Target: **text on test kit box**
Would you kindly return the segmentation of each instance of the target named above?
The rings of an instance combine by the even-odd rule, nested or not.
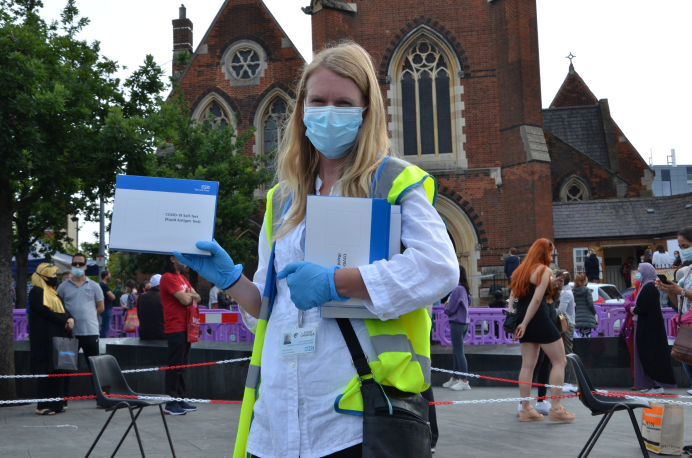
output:
[[[177,251],[186,254],[194,254],[209,255],[210,253],[197,249],[195,245],[197,241],[209,241],[213,239],[216,216],[216,206],[218,194],[218,183],[205,181],[119,175],[117,179],[110,236],[110,249],[117,251],[128,251],[167,254]]]

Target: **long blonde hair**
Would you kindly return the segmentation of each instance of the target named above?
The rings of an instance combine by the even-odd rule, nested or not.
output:
[[[306,65],[297,87],[295,105],[286,124],[285,130],[279,149],[277,168],[279,182],[283,182],[282,191],[285,197],[292,195],[291,210],[282,224],[279,231],[274,231],[274,240],[279,239],[288,233],[304,219],[306,211],[307,196],[315,192],[315,182],[319,169],[320,154],[313,146],[306,135],[306,128],[303,122],[303,108],[307,93],[307,81],[318,69],[326,68],[340,76],[353,80],[362,92],[369,107],[364,117],[356,142],[343,165],[343,174],[334,186],[340,186],[340,195],[348,197],[370,197],[372,178],[380,164],[390,152],[384,103],[376,76],[372,59],[365,49],[352,42],[342,42],[336,45],[328,47],[315,55],[311,63]]]

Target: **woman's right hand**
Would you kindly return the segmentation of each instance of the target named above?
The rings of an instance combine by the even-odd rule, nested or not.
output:
[[[222,290],[226,290],[238,280],[242,274],[243,265],[235,265],[232,259],[220,245],[215,241],[210,242],[206,241],[200,241],[195,244],[198,249],[211,252],[211,256],[193,255],[184,255],[177,251],[173,252],[174,256],[182,263],[186,264],[207,280]]]
[[[65,328],[69,331],[73,329],[74,325],[74,320],[73,318],[69,318],[66,323]]]
[[[526,325],[523,323],[519,325],[515,331],[514,336],[511,341],[516,341],[523,337],[524,333],[525,333]]]

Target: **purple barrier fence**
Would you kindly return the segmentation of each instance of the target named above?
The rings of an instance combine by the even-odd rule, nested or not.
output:
[[[13,321],[14,341],[21,341],[26,340],[27,332],[27,324],[26,309],[13,309]]]
[[[519,341],[512,341],[510,335],[504,331],[503,327],[505,316],[502,312],[504,309],[479,308],[471,308],[469,311],[469,327],[464,340],[465,345],[515,344]],[[433,332],[433,341],[440,342],[441,345],[451,345],[450,325],[448,318],[444,313],[444,306],[433,306],[433,319],[435,323],[435,328]]]

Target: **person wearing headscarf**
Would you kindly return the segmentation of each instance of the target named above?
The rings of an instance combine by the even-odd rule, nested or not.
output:
[[[632,283],[635,288],[633,292],[626,295],[623,306],[626,312],[620,334],[626,341],[630,357],[632,379],[634,380],[635,376],[634,348],[635,342],[635,322],[633,318],[632,310],[635,306],[638,295],[641,288],[641,282],[634,276],[634,272],[633,270]]]
[[[634,379],[635,388],[645,392],[654,393],[662,393],[665,388],[676,388],[676,383],[671,361],[667,335],[661,309],[660,295],[655,285],[657,276],[655,268],[651,264],[643,263],[639,267],[636,277],[642,284],[636,300],[636,304],[632,311],[635,320]]]
[[[60,372],[53,369],[52,364],[52,337],[67,337],[74,325],[74,320],[64,307],[56,291],[58,284],[57,272],[59,268],[47,263],[41,263],[32,277],[32,288],[29,294],[29,323],[31,323],[30,354],[30,366],[33,374],[48,374]],[[37,379],[37,395],[39,399],[54,398],[61,398],[64,393],[64,377],[45,377]],[[36,414],[41,415],[51,415],[64,412],[64,406],[63,401],[53,401],[49,402],[38,402]]]

